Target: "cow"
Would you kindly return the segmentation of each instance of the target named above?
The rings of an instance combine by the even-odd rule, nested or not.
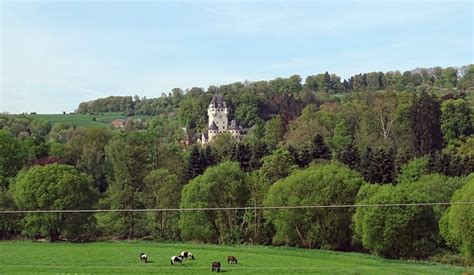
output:
[[[147,256],[146,254],[142,252],[143,253],[140,253],[139,257],[140,261],[147,263]]]
[[[174,265],[176,263],[182,263],[183,259],[183,257],[181,256],[172,256],[171,259],[171,265]]]
[[[237,264],[238,262],[235,256],[228,256],[228,259],[227,260],[229,264]]]
[[[221,263],[219,262],[214,262],[212,263],[212,267],[211,271],[221,272],[220,271]]]
[[[192,253],[188,251],[182,251],[180,255],[185,259],[191,258],[192,260],[196,260],[195,259]]]

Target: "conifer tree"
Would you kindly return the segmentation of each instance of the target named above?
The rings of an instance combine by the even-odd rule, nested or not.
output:
[[[424,90],[419,97],[414,98],[410,111],[411,126],[413,143],[413,147],[417,156],[420,156],[432,153],[441,149],[443,144],[443,136],[442,136],[440,119],[441,115],[440,104],[438,100],[432,95],[431,96]]]

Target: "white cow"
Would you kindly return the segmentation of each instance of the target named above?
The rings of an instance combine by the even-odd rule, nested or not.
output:
[[[171,259],[171,265],[174,265],[176,263],[182,263],[183,259],[183,257],[181,256],[172,256]]]

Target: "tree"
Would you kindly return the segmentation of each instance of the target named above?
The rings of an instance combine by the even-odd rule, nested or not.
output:
[[[205,156],[203,156],[197,145],[194,145],[191,150],[188,161],[186,173],[186,180],[190,180],[203,173],[205,169],[206,165],[206,161]]]
[[[375,95],[373,105],[373,109],[377,116],[377,120],[381,135],[386,143],[391,137],[394,123],[396,118],[395,113],[398,104],[397,95],[394,93],[384,92],[386,93],[379,93]]]
[[[445,88],[455,88],[457,83],[457,69],[450,67],[443,69],[442,74],[442,80]]]
[[[327,128],[323,126],[318,116],[318,109],[315,105],[311,104],[304,108],[301,115],[296,119],[290,122],[289,126],[284,138],[286,144],[291,145],[297,147],[301,147],[307,145],[312,141],[316,134],[320,134],[323,136],[328,136],[329,132]]]
[[[150,138],[146,133],[133,131],[128,133],[121,133],[113,137],[106,148],[107,157],[111,162],[113,174],[111,175],[113,179],[108,190],[108,195],[104,200],[103,204],[112,209],[142,209],[144,205],[141,199],[141,195],[144,185],[143,180],[150,170],[151,161],[150,146]],[[105,234],[112,234],[124,238],[133,238],[145,235],[145,216],[131,212],[117,212],[98,215],[100,217],[99,224]]]
[[[284,133],[285,131],[282,119],[279,115],[278,115],[266,122],[265,127],[265,134],[263,138],[264,142],[266,143],[268,148],[272,151],[273,150],[277,147],[278,143],[283,140]]]
[[[362,245],[373,252],[389,258],[425,258],[435,253],[437,246],[437,227],[435,213],[432,207],[417,207],[396,206],[392,207],[361,207],[357,208],[354,218],[354,226],[356,230],[356,236],[359,236]],[[410,203],[416,203],[428,201],[427,195],[404,188],[397,188],[390,186],[384,186],[373,190],[361,189],[367,193],[362,197],[369,197],[356,202],[359,204]]]
[[[474,205],[462,204],[452,204],[445,213],[440,222],[441,233],[442,235],[450,245],[460,250],[468,263],[472,264],[474,261]],[[455,192],[451,200],[451,203],[473,201],[474,199],[474,174],[472,174],[468,177],[466,185]]]
[[[0,189],[6,190],[8,187],[10,179],[14,177],[24,164],[26,160],[26,156],[21,145],[19,141],[13,137],[10,133],[2,130],[0,133]]]
[[[469,136],[473,131],[473,127],[471,119],[471,108],[466,100],[459,99],[455,100],[451,99],[443,102],[441,106],[441,128],[443,132],[445,139],[450,142],[453,142],[464,136]]]
[[[21,227],[20,223],[23,216],[22,214],[17,215],[9,213],[5,214],[0,214],[0,239],[8,239],[12,237],[18,236],[21,232]],[[18,208],[11,193],[5,189],[0,189],[0,210],[18,210]]]
[[[360,162],[360,157],[357,148],[351,143],[345,147],[341,152],[336,155],[337,160],[353,169],[355,169],[359,166]]]
[[[395,172],[394,153],[392,149],[378,148],[374,148],[366,147],[361,156],[360,163],[358,170],[363,174],[366,181],[373,183],[390,183],[394,181]]]
[[[311,146],[310,152],[312,159],[316,160],[320,159],[319,160],[323,159],[327,160],[331,159],[331,152],[324,142],[324,138],[321,135],[317,134],[314,138],[312,143]]]
[[[440,105],[437,99],[433,96],[428,95],[424,90],[420,96],[413,99],[413,103],[410,110],[411,116],[411,126],[413,142],[413,147],[417,156],[421,156],[427,154],[432,153],[442,148],[443,142],[440,119],[441,115]]]
[[[273,183],[280,179],[287,177],[296,167],[295,163],[294,163],[290,154],[287,150],[281,149],[277,149],[273,154],[266,156],[262,159],[262,166],[260,169],[261,174],[268,182]]]
[[[414,182],[416,181],[422,176],[429,173],[428,165],[429,163],[429,158],[427,157],[421,157],[419,158],[415,158],[411,160],[407,163],[402,165],[401,168],[400,172],[397,178],[397,182],[399,183],[408,182]]]
[[[71,157],[75,166],[79,171],[84,172],[92,176],[94,184],[99,192],[105,192],[107,188],[108,184],[106,177],[109,169],[106,155],[105,148],[111,138],[112,134],[109,129],[93,127],[91,128],[82,128],[77,130],[67,144],[69,148]]]
[[[179,182],[178,176],[165,169],[159,169],[157,170],[152,170],[144,179],[144,186],[142,194],[142,199],[146,208],[157,208],[162,209],[175,208],[179,208],[179,204],[181,192],[181,186]],[[179,232],[177,227],[178,217],[178,212],[161,211],[150,213],[152,222],[149,224],[152,228],[151,232],[157,237],[162,240],[179,240]]]
[[[271,186],[264,206],[289,206],[312,205],[330,205],[353,204],[358,190],[363,181],[360,175],[344,166],[336,163],[314,165],[304,170],[297,170],[288,177]],[[349,208],[339,209],[290,209],[267,210],[264,215],[275,225],[276,233],[273,239],[274,244],[293,245],[309,248],[342,249],[349,247],[351,236],[351,217],[354,210]]]
[[[249,191],[247,183],[247,176],[240,168],[239,164],[235,162],[226,161],[218,165],[210,168],[202,175],[197,177],[183,188],[180,208],[207,207],[219,207],[228,208],[245,206],[249,198]],[[201,241],[224,244],[233,244],[242,242],[244,221],[243,215],[245,211],[228,209],[224,209],[219,211],[210,211],[182,212],[180,216],[179,226],[181,230],[181,235],[183,239]]]
[[[25,210],[62,210],[91,209],[98,198],[90,179],[86,174],[80,173],[72,166],[57,164],[53,164],[45,166],[36,166],[28,170],[23,170],[18,176],[16,181],[12,187],[12,192],[19,208]],[[95,220],[93,215],[89,213],[28,213],[24,219],[24,230],[26,235],[30,237],[47,236],[51,242],[55,242],[61,238],[72,239],[85,239],[90,238],[93,232]]]

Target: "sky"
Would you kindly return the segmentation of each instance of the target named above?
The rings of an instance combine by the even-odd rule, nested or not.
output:
[[[81,102],[112,95],[137,95],[149,98],[158,97],[174,88],[206,87],[241,81],[269,80],[298,74],[303,77],[328,71],[345,78],[358,73],[377,71],[409,70],[417,67],[460,66],[473,63],[473,23],[474,1],[326,1],[228,1],[149,1],[145,2],[127,1],[14,1],[0,0],[0,112],[19,113],[26,112],[49,113],[73,112]]]

